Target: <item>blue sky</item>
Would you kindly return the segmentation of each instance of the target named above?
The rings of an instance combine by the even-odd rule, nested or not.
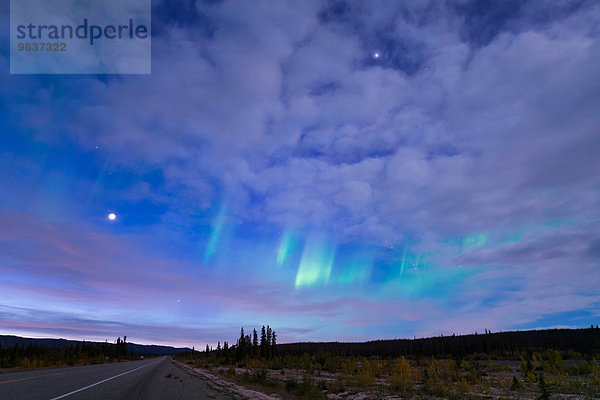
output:
[[[8,28],[0,39],[0,334],[103,340],[127,335],[130,341],[195,346],[236,338],[239,327],[274,326],[280,341],[362,340],[561,326],[582,327],[598,323],[600,311],[600,206],[600,80],[600,6],[593,1],[429,1],[425,2],[263,1],[152,1],[152,75],[9,75]],[[8,3],[0,6],[0,24],[9,27]]]

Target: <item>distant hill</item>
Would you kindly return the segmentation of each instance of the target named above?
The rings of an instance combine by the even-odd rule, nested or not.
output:
[[[345,342],[314,342],[277,344],[279,354],[294,354],[327,352],[344,356],[357,355],[391,357],[404,356],[417,357],[424,356],[447,357],[461,357],[478,354],[499,357],[513,358],[523,352],[535,352],[542,353],[549,349],[565,352],[572,352],[573,356],[600,357],[600,329],[596,327],[581,329],[557,329],[499,332],[493,333],[488,331],[479,334],[443,336],[415,339],[399,339],[349,343]],[[9,348],[17,344],[21,346],[37,345],[42,347],[63,349],[83,343],[82,341],[59,339],[39,339],[0,335],[0,348]],[[127,343],[127,350],[135,354],[154,355],[172,355],[193,351],[189,348],[175,348],[170,346],[146,345]],[[84,342],[90,344],[103,342]]]
[[[46,338],[42,339],[32,338],[27,338],[16,336],[4,335],[0,335],[0,348],[9,348],[15,345],[23,346],[36,345],[41,347],[62,349],[71,347],[77,345],[81,345],[83,341],[60,339],[54,339]],[[177,348],[169,346],[151,345],[144,345],[132,343],[127,343],[127,350],[135,354],[146,355],[156,355],[160,356],[167,355],[173,355],[185,352],[190,352],[193,350],[189,348]],[[103,343],[101,342],[86,342],[84,343]]]
[[[369,356],[394,357],[403,356],[417,357],[424,356],[447,357],[463,357],[477,354],[490,356],[511,358],[518,357],[521,352],[534,352],[541,353],[550,349],[565,352],[567,357],[600,357],[600,330],[597,326],[583,329],[556,329],[500,332],[492,333],[487,331],[481,334],[443,336],[417,339],[406,339],[380,340],[358,343],[330,342],[316,342],[281,344],[277,346],[279,354],[299,354],[306,353],[315,354],[321,352],[333,353],[342,356],[360,355]]]

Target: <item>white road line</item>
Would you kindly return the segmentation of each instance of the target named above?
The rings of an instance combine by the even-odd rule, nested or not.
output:
[[[123,373],[114,376],[95,383],[79,389],[51,399],[49,400],[56,400],[64,398],[71,395],[85,390],[95,386],[111,380],[116,378],[136,371],[143,368],[147,367],[147,366],[156,364],[156,362],[154,363],[150,363]]]

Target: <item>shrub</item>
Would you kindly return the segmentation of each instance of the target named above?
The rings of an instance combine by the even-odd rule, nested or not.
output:
[[[405,393],[412,389],[411,374],[409,363],[405,359],[403,356],[397,362],[394,367],[392,373],[391,381],[391,385],[392,389]]]
[[[545,381],[545,379],[543,373],[539,374],[538,385],[540,391],[540,395],[537,400],[546,400],[550,399],[551,392],[550,391],[548,386]]]
[[[328,386],[327,385],[327,390],[332,393],[340,393],[346,391],[346,388],[344,380],[339,377],[335,380],[337,381],[330,382]]]
[[[598,361],[593,360],[592,373],[592,384],[595,386],[600,388],[600,367],[597,362]]]
[[[478,361],[477,360],[474,360],[470,361],[467,368],[468,372],[469,379],[471,384],[476,384],[480,382],[481,371],[481,367]]]
[[[247,373],[244,375],[244,379],[248,381],[260,384],[264,386],[272,387],[277,385],[274,380],[268,378],[267,370],[264,368],[257,368],[253,370],[251,375]]]
[[[510,388],[512,391],[516,391],[521,389],[524,387],[516,376],[513,376],[513,377]]]
[[[461,378],[459,381],[452,385],[450,390],[445,395],[451,400],[463,400],[470,397],[469,393],[470,391],[470,386],[468,382],[467,382],[465,378]]]
[[[343,362],[341,366],[342,372],[343,374],[348,375],[353,375],[355,370],[355,366],[354,365],[350,360]]]
[[[543,363],[543,368],[545,372],[552,373],[558,371],[562,365],[562,358],[561,353],[555,350],[548,349],[543,355],[544,362]]]
[[[582,394],[585,388],[584,384],[579,378],[575,378],[567,383],[564,387],[565,392],[575,394]]]
[[[21,368],[26,368],[24,369],[30,368],[30,360],[26,357],[24,357],[21,362],[20,365]]]
[[[299,386],[297,382],[293,379],[291,379],[286,382],[286,390],[290,392],[297,390],[298,386]]]
[[[339,370],[340,366],[340,362],[338,357],[333,356],[329,356],[325,359],[324,366],[325,370],[329,371],[327,372],[335,373]]]
[[[358,386],[364,387],[373,385],[375,383],[375,379],[373,373],[370,362],[368,360],[364,359],[357,374],[355,378]]]
[[[591,374],[593,369],[592,365],[589,361],[585,360],[584,361],[566,368],[567,373],[570,375],[586,375]]]
[[[444,398],[448,396],[448,392],[447,387],[442,384],[442,383],[438,381],[434,381],[433,379],[429,378],[424,383],[421,387],[421,391],[428,395],[431,395]]]
[[[320,400],[325,398],[325,397],[321,389],[316,385],[314,381],[309,375],[305,375],[302,382],[298,385],[297,392],[301,399],[312,400]]]
[[[529,383],[533,383],[536,381],[536,377],[533,371],[529,371],[525,376],[524,378],[525,382]]]
[[[301,366],[303,370],[305,370],[306,373],[311,374],[314,372],[314,367],[312,357],[308,353],[304,353],[301,358]]]
[[[264,368],[253,369],[253,380],[256,382],[263,382],[267,380],[267,370]]]
[[[363,370],[362,368],[356,376],[356,384],[359,386],[364,387],[374,385],[375,381],[373,374],[368,370]]]

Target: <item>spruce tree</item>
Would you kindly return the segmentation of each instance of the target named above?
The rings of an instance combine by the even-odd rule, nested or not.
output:
[[[246,353],[246,338],[245,336],[243,326],[241,329],[240,337],[238,341],[237,350],[237,355],[238,361],[243,359],[245,357]]]
[[[258,337],[256,329],[253,329],[253,333],[252,348],[253,357],[257,358],[259,354],[258,339]]]
[[[266,342],[266,352],[267,358],[270,358],[271,356],[271,343],[272,331],[269,325],[267,325]]]
[[[272,334],[271,351],[272,356],[276,356],[277,354],[276,341],[276,337],[277,337],[275,332],[273,329]]]
[[[261,332],[260,347],[260,356],[264,358],[267,354],[266,330],[264,325],[263,324]]]

